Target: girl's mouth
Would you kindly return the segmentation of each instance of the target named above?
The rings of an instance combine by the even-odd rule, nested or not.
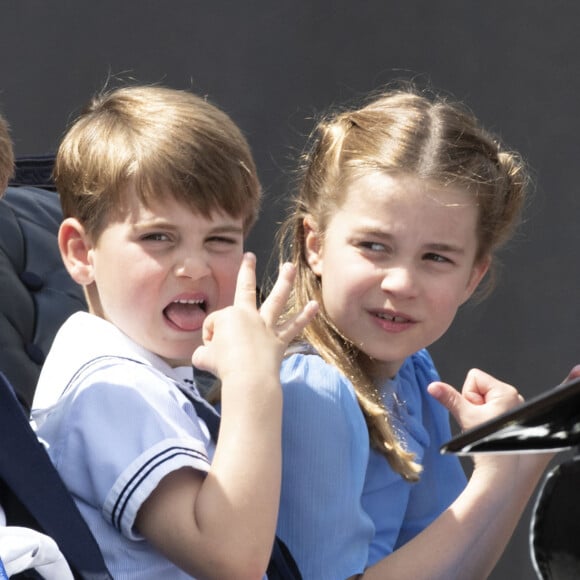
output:
[[[375,316],[381,319],[383,319],[391,322],[404,323],[411,322],[411,320],[410,319],[403,316],[387,314],[388,313],[375,313]]]

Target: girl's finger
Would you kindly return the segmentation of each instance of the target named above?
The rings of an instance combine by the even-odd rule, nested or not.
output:
[[[455,388],[448,384],[440,381],[436,381],[428,385],[428,392],[444,406],[445,406],[461,426],[464,427],[463,421],[461,420],[463,415],[468,409],[468,405],[465,400]]]

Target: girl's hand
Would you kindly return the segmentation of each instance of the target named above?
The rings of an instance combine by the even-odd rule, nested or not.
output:
[[[564,382],[568,382],[574,379],[579,378],[580,378],[580,363],[579,365],[575,365],[570,371]]]
[[[429,393],[448,409],[463,430],[470,429],[507,411],[523,403],[524,399],[513,386],[498,380],[483,371],[476,369],[471,369],[467,375],[461,393],[451,386],[442,382],[431,383],[428,388]]]
[[[490,375],[478,369],[471,369],[467,375],[461,394],[454,387],[442,382],[435,382],[428,386],[428,392],[449,410],[463,430],[469,429],[500,414],[508,411],[524,402],[524,399],[513,386],[502,382]],[[569,372],[564,382],[580,377],[580,365],[576,365]]]

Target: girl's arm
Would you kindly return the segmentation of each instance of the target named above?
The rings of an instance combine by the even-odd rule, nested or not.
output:
[[[486,455],[476,456],[473,474],[466,488],[450,507],[424,531],[402,547],[367,570],[362,577],[366,580],[409,577],[419,580],[479,579],[487,577],[499,559],[538,481],[551,458],[552,454],[530,455]],[[465,430],[513,407],[523,401],[515,389],[480,371],[474,370],[469,373],[461,396],[455,389],[442,383],[433,383],[429,388],[430,393],[449,409]]]
[[[283,324],[278,324],[278,318],[288,297],[293,280],[294,270],[288,266],[283,268],[274,289],[259,313],[256,308],[255,258],[246,256],[240,270],[234,305],[211,315],[204,326],[204,345],[194,353],[194,364],[216,374],[222,381],[222,416],[219,439],[210,470],[205,478],[193,469],[181,469],[167,476],[143,505],[138,515],[136,527],[156,548],[182,569],[198,578],[261,578],[267,567],[275,533],[281,474],[281,430],[282,396],[279,379],[280,362],[287,344],[309,321],[317,309],[311,304],[297,317]]]

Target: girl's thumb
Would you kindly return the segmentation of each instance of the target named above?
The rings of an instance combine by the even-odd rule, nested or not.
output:
[[[462,396],[455,388],[448,384],[443,382],[438,381],[431,383],[428,387],[428,393],[432,396],[440,403],[449,410],[449,412],[453,415],[455,419],[458,419],[460,415],[460,409],[465,402]]]

